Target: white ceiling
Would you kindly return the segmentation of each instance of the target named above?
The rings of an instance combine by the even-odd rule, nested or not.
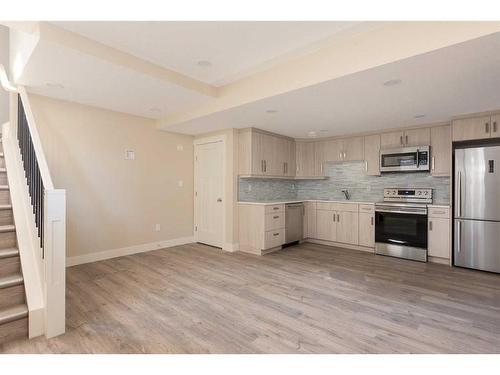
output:
[[[196,107],[210,99],[201,94],[139,72],[119,66],[87,54],[42,39],[35,49],[17,82],[28,87],[29,92],[37,94],[99,107],[149,118],[157,118]],[[64,88],[53,87],[47,86],[53,83],[64,86]]]
[[[168,130],[196,134],[223,128],[235,127],[239,128],[252,126],[294,137],[307,137],[308,131],[317,131],[319,136],[331,136],[445,121],[456,115],[498,109],[500,105],[500,32],[491,35],[330,81],[263,100],[181,124],[169,126]],[[402,84],[390,87],[383,86],[384,81],[401,78]],[[278,110],[275,114],[266,113],[268,109]],[[413,116],[422,114],[426,116],[417,120]]]
[[[51,22],[58,26],[109,46],[115,48],[196,79],[217,86],[228,83],[271,66],[285,57],[289,59],[318,47],[322,41],[336,34],[347,33],[361,22],[179,22],[86,22]],[[202,67],[197,64],[198,61],[209,61],[212,65],[208,67]]]

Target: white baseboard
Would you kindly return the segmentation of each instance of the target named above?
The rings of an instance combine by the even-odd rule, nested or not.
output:
[[[229,252],[235,252],[239,250],[239,243],[224,243],[222,249],[223,250]]]
[[[66,267],[69,267],[81,264],[89,263],[113,258],[118,257],[156,250],[182,245],[194,242],[194,237],[190,236],[191,237],[186,237],[138,245],[123,248],[107,250],[99,252],[76,256],[70,257],[67,258]]]

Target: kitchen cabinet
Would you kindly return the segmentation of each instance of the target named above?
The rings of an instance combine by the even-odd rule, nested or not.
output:
[[[239,243],[240,251],[261,255],[281,248],[285,241],[285,204],[269,205],[259,205],[240,203],[238,211],[239,227]]]
[[[359,245],[367,247],[375,247],[375,228],[374,223],[375,217],[375,210],[374,205],[369,205],[365,204],[359,206]]]
[[[365,169],[365,174],[369,175],[378,176],[380,175],[380,146],[381,138],[379,134],[374,135],[366,136],[364,138],[364,147]]]
[[[460,141],[482,139],[500,136],[499,122],[499,118],[498,114],[493,116],[485,116],[453,120],[453,141]]]
[[[316,202],[304,202],[304,238],[316,238]]]
[[[450,209],[446,207],[445,208],[435,207],[430,207],[428,213],[428,256],[433,257],[440,258],[449,260],[451,256],[451,247],[450,224]]]
[[[325,151],[325,147],[328,142],[322,141],[321,141],[313,143],[315,148],[314,151],[314,176],[324,176],[324,170],[325,166],[324,165],[327,160],[326,158]]]
[[[451,149],[452,145],[451,136],[451,125],[445,125],[431,128],[431,147],[430,151],[431,159],[431,174],[434,176],[450,176],[451,170],[451,156],[452,152]]]
[[[318,202],[316,206],[316,238],[322,240],[334,242],[339,242],[356,245],[358,244],[358,204],[352,204],[325,202]]]
[[[353,137],[347,138],[342,140],[342,161],[360,161],[364,159],[364,137]]]
[[[258,176],[280,177],[295,176],[295,161],[294,140],[289,138],[262,132],[255,129],[244,129],[239,132],[239,175]]]
[[[316,238],[321,240],[330,241],[336,241],[337,236],[336,225],[336,212],[332,210],[316,209]]]
[[[315,142],[300,141],[296,141],[295,145],[296,155],[296,177],[308,177],[315,176]]]
[[[390,148],[394,148],[414,146],[421,146],[430,144],[430,128],[421,128],[419,129],[411,129],[403,131],[398,131],[386,133],[381,133],[381,148],[385,149]]]

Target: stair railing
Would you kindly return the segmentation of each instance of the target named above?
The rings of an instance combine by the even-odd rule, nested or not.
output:
[[[0,64],[0,82],[5,89],[10,92],[10,123],[2,128],[8,132],[5,146],[10,150],[18,149],[10,158],[7,170],[8,177],[20,181],[19,188],[11,192],[11,196],[24,210],[13,208],[16,224],[16,230],[18,230],[18,220],[21,227],[18,236],[20,252],[22,245],[36,252],[38,246],[37,272],[42,286],[43,311],[37,310],[34,314],[41,321],[36,322],[32,335],[31,310],[30,314],[30,337],[45,333],[46,337],[53,337],[65,332],[65,277],[66,255],[66,195],[64,189],[55,189],[52,180],[28,94],[23,86],[14,86],[9,82],[4,68]],[[31,277],[33,275],[25,275],[25,279]],[[25,270],[23,264],[23,275]],[[21,233],[24,237],[20,238]]]

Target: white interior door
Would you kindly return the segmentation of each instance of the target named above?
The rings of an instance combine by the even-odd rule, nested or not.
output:
[[[223,238],[223,141],[213,142],[195,145],[195,241],[222,248]]]

